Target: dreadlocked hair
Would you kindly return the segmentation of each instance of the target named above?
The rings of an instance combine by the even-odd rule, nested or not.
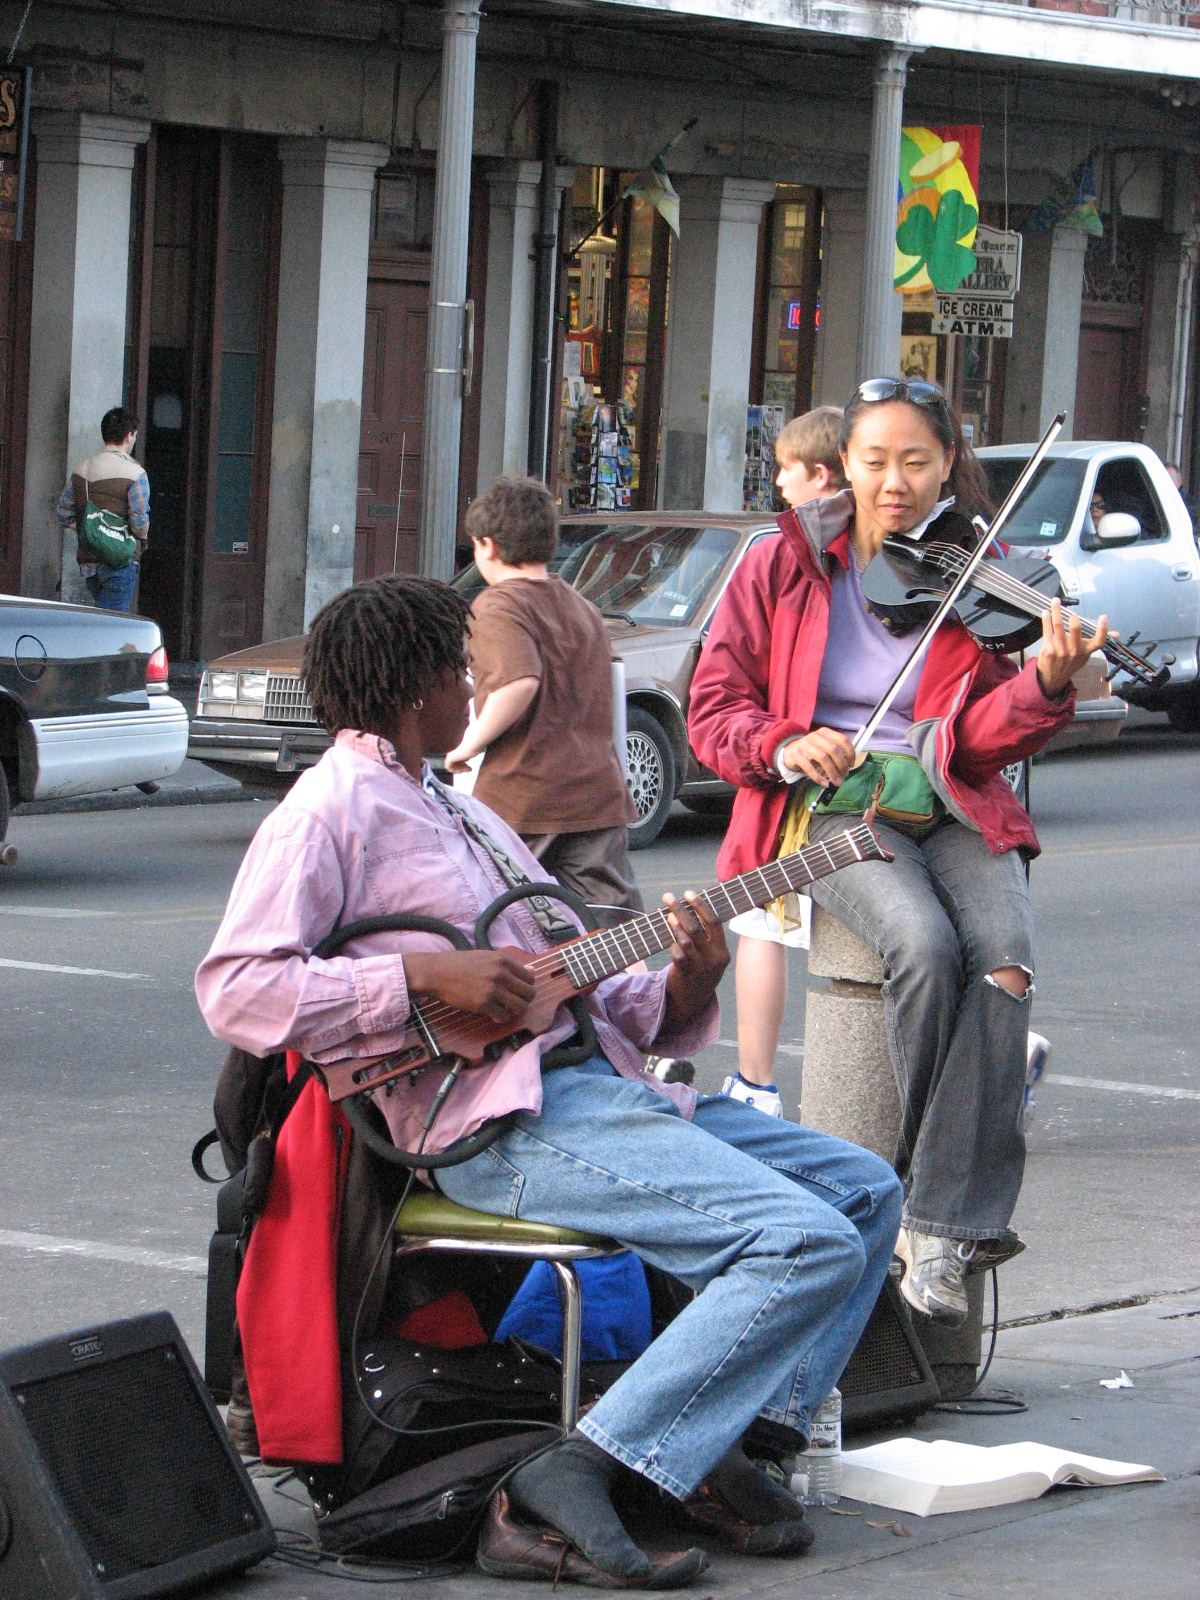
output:
[[[462,670],[464,642],[469,623],[469,602],[444,582],[419,577],[387,575],[364,581],[338,594],[317,613],[305,643],[302,670],[315,715],[331,736],[346,728],[384,735],[392,726],[401,707],[424,694],[446,670]]]

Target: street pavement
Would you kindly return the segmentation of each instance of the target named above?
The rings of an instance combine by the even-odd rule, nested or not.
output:
[[[1035,1023],[1056,1049],[1030,1121],[1028,1171],[1016,1222],[1030,1249],[1002,1271],[998,1355],[986,1386],[1018,1390],[1030,1404],[1024,1416],[982,1419],[938,1414],[917,1432],[993,1444],[1025,1437],[1159,1465],[1169,1482],[1119,1491],[1057,1491],[1037,1503],[1005,1511],[929,1519],[819,1514],[817,1551],[801,1565],[719,1558],[697,1592],[770,1594],[800,1584],[827,1596],[992,1595],[1196,1595],[1200,1456],[1200,1052],[1196,1024],[1198,957],[1194,908],[1200,886],[1200,741],[1145,728],[1124,735],[1115,750],[1055,757],[1034,768],[1033,812],[1045,849],[1031,876],[1039,932]],[[0,873],[0,1105],[5,1158],[0,1170],[0,1348],[162,1306],[172,1311],[197,1356],[202,1351],[205,1258],[214,1200],[187,1165],[192,1141],[211,1124],[211,1091],[222,1053],[196,1012],[190,976],[210,940],[241,857],[270,802],[239,799],[219,805],[162,805],[87,814],[15,815],[9,833],[20,860]],[[680,811],[656,845],[634,858],[647,897],[711,880],[721,824]],[[311,1596],[359,1592],[346,1578],[269,1563],[220,1594]],[[797,1115],[803,1059],[803,957],[795,957],[779,1077],[789,1115]],[[700,1087],[714,1090],[736,1063],[731,979],[724,984],[722,1039],[697,1061]],[[485,1592],[483,1578],[437,1578],[438,1596]],[[302,1509],[264,1483],[274,1514],[302,1524]],[[1135,1388],[1113,1392],[1098,1384],[1124,1367]]]

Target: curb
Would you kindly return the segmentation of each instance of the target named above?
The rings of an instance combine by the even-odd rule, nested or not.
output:
[[[137,791],[116,791],[105,794],[20,803],[12,808],[12,817],[84,813],[260,801],[269,798],[237,786],[216,786],[164,789],[153,795],[144,795]]]

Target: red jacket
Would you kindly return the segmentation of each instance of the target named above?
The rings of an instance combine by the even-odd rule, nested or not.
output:
[[[717,608],[690,688],[688,734],[696,756],[739,790],[716,868],[723,879],[773,860],[790,791],[771,764],[781,741],[810,732],[828,631],[832,560],[847,568],[853,499],[848,492],[816,499],[779,517],[780,534],[755,544],[740,562]],[[953,617],[933,637],[920,678],[914,706],[914,748],[935,790],[953,815],[980,831],[994,854],[1017,848],[1031,858],[1040,850],[1033,825],[1000,769],[1037,752],[1074,714],[1074,689],[1052,702],[1042,693],[1033,661],[1020,670],[1007,656],[983,649]]]
[[[336,1306],[339,1232],[349,1146],[349,1126],[316,1079],[309,1079],[279,1133],[267,1203],[251,1234],[237,1290],[238,1326],[261,1455],[264,1459],[335,1464],[342,1462],[342,1394]],[[288,1077],[300,1067],[300,1055],[287,1051]]]

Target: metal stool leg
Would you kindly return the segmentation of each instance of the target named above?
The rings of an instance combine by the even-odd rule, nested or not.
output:
[[[581,1355],[582,1309],[580,1285],[574,1265],[568,1261],[553,1260],[552,1265],[558,1278],[563,1304],[562,1380],[561,1421],[565,1433],[569,1433],[576,1425],[578,1414]]]

